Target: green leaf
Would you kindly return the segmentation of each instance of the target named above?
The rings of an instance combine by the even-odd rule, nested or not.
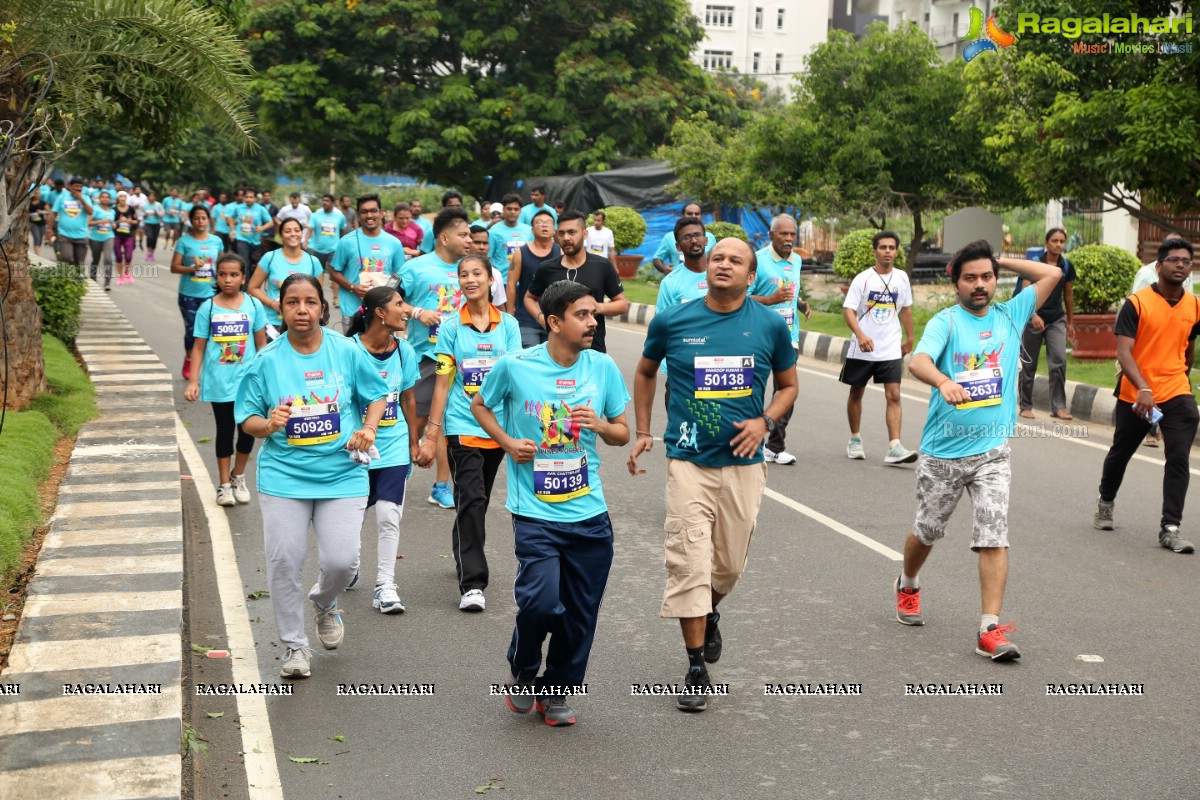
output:
[[[206,712],[207,716],[212,719],[217,719],[223,717],[225,712]]]
[[[201,437],[198,439],[198,443],[202,444],[212,442],[211,437]]]
[[[337,742],[342,743],[346,741],[345,737],[342,735],[336,735],[330,738]]]
[[[312,757],[301,757],[289,756],[289,760],[294,763],[301,764],[309,764],[320,763],[318,758]]]
[[[194,653],[202,655],[207,653],[214,648],[202,646],[192,643],[191,648]]]
[[[247,599],[253,600],[257,600],[266,597],[270,596],[269,590],[263,589],[253,591],[247,595]]]

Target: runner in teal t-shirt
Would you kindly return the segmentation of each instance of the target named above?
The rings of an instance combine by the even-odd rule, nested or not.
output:
[[[503,196],[503,205],[502,220],[489,228],[489,256],[494,269],[499,272],[502,282],[506,283],[513,256],[523,245],[533,240],[533,231],[530,225],[518,221],[521,211],[520,196],[514,193]]]
[[[195,367],[184,393],[185,399],[192,403],[198,399],[212,404],[217,431],[214,439],[219,473],[217,504],[226,507],[250,502],[251,497],[244,476],[245,467],[254,444],[254,438],[234,425],[234,405],[238,387],[256,353],[266,344],[263,308],[257,300],[242,291],[245,280],[245,266],[237,255],[226,253],[217,261],[216,270],[219,293],[202,304],[195,315],[194,340],[191,360]],[[232,469],[230,462],[236,450],[236,456]]]
[[[942,536],[965,487],[971,497],[974,513],[971,547],[978,553],[982,612],[974,652],[997,662],[1020,658],[1020,650],[1005,636],[1016,628],[999,623],[1008,563],[1008,511],[1011,476],[1010,453],[1007,440],[1015,430],[1021,337],[1027,321],[1055,287],[1062,273],[1054,266],[1020,259],[994,258],[991,245],[982,239],[965,246],[953,256],[950,269],[958,304],[937,314],[926,327],[908,366],[913,376],[932,387],[920,457],[916,468],[917,518],[905,541],[902,573],[894,582],[897,621],[909,625],[922,625],[918,573],[935,545]],[[999,270],[1003,266],[1034,285],[1011,300],[993,305]]]
[[[184,323],[184,342],[185,358],[182,371],[183,378],[191,380],[191,353],[194,342],[193,333],[196,313],[202,303],[215,294],[215,264],[221,253],[221,242],[216,236],[208,232],[210,221],[207,209],[203,206],[198,206],[191,211],[191,233],[180,238],[175,248],[170,269],[172,273],[180,275],[177,300]]]
[[[301,249],[302,226],[299,220],[293,218],[280,224],[280,236],[283,241],[283,247],[268,252],[260,260],[251,278],[247,291],[263,304],[268,325],[267,334],[268,340],[274,340],[278,335],[281,319],[279,315],[279,287],[290,274],[301,273],[312,275],[319,278],[323,273],[321,262],[312,254]]]
[[[558,217],[557,213],[553,207],[545,203],[545,192],[543,186],[537,185],[530,188],[531,202],[522,207],[517,222],[526,225],[531,225],[534,215],[543,210],[548,212],[553,216],[555,225],[557,226]]]
[[[668,274],[680,265],[682,259],[675,237],[675,231],[673,230],[663,236],[657,249],[651,258],[655,269],[664,274]],[[681,218],[690,218],[700,221],[703,226],[702,207],[698,203],[690,202],[685,204],[681,210]],[[716,243],[715,237],[712,233],[705,231],[706,246],[705,252],[706,256]]]
[[[329,272],[331,280],[339,286],[338,299],[344,320],[349,320],[359,305],[361,299],[369,289],[387,283],[391,276],[400,276],[405,260],[403,248],[398,239],[383,232],[381,204],[377,195],[366,195],[358,199],[357,211],[360,227],[341,238],[335,251]]]
[[[113,248],[115,211],[111,206],[111,195],[105,190],[98,194],[97,203],[93,208],[88,223],[88,232],[87,236],[91,254],[89,269],[89,276],[94,281],[98,281],[98,269],[102,262],[104,269],[104,290],[109,291],[113,272],[114,254]]]
[[[503,356],[494,366],[472,402],[472,412],[488,436],[499,443],[508,456],[508,508],[513,515],[515,550],[519,565],[514,590],[518,616],[508,655],[513,680],[505,699],[513,712],[528,713],[535,703],[547,724],[562,725],[577,721],[564,692],[583,683],[601,601],[613,558],[613,534],[601,483],[596,437],[617,448],[630,441],[625,409],[629,398],[619,369],[610,356],[589,349],[596,327],[596,302],[587,286],[562,280],[549,286],[540,299],[550,336],[545,344]],[[538,674],[543,662],[542,645],[549,634],[545,673]],[[503,428],[496,414],[503,413]]]

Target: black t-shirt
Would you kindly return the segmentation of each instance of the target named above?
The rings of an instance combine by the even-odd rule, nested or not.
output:
[[[1062,270],[1062,276],[1037,312],[1047,325],[1057,320],[1065,314],[1063,299],[1065,284],[1076,280],[1076,272],[1065,255],[1060,255],[1057,266]],[[1016,290],[1018,292],[1028,283],[1022,278],[1018,278]],[[1044,252],[1037,260],[1043,263],[1049,263]]]
[[[49,210],[48,206],[44,202],[36,198],[30,201],[28,208],[29,218],[31,223],[38,224],[45,222],[45,212]]]
[[[114,220],[114,231],[116,235],[122,238],[127,238],[136,234],[138,226],[137,211],[134,207],[130,206],[124,212],[114,206],[115,219]],[[127,229],[122,232],[122,228]]]
[[[606,258],[588,252],[584,263],[577,269],[564,267],[561,255],[558,259],[542,261],[528,292],[536,297],[541,297],[550,285],[561,280],[570,280],[587,286],[590,290],[591,296],[599,303],[623,294],[624,290],[619,276],[613,264]],[[592,348],[599,352],[606,352],[605,339],[605,320],[603,316],[597,316],[597,325]]]

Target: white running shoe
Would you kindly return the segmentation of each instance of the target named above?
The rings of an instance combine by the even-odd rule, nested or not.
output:
[[[397,591],[396,583],[389,582],[375,586],[372,604],[374,608],[385,614],[397,614],[405,612],[405,607]]]
[[[231,481],[232,491],[234,499],[240,504],[249,504],[251,497],[244,475],[232,476]]]
[[[485,610],[485,598],[483,592],[478,589],[472,589],[463,594],[460,601],[459,609],[463,611],[469,611],[476,612]]]
[[[230,483],[222,484],[217,488],[216,501],[219,506],[226,507],[231,507],[236,505],[236,501],[233,489]]]
[[[300,648],[296,649],[286,648],[285,657],[281,669],[281,677],[288,678],[308,678],[311,674],[310,665],[312,652],[309,648]]]
[[[884,459],[885,463],[891,465],[895,465],[913,462],[917,460],[919,454],[915,451],[907,450],[902,444],[898,444],[890,448]]]
[[[316,622],[317,636],[323,647],[328,650],[336,649],[342,643],[344,636],[344,626],[335,600],[328,609],[322,609],[314,600],[314,606],[316,610]]]
[[[795,456],[786,451],[782,451],[776,452],[764,447],[764,459],[769,462],[784,465],[790,465],[794,464],[798,461]]]
[[[847,457],[853,460],[861,460],[865,459],[865,454],[861,437],[850,437],[847,447]]]

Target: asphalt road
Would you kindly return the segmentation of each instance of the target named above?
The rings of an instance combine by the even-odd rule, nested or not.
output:
[[[900,550],[915,509],[912,467],[884,467],[883,393],[868,392],[864,417],[865,463],[845,459],[845,392],[826,366],[801,363],[799,399],[788,437],[797,466],[772,466],[746,575],[722,608],[725,651],[712,679],[731,688],[702,715],[679,714],[669,697],[631,697],[631,684],[681,682],[686,664],[677,624],[657,617],[664,575],[661,550],[665,461],[661,446],[642,461],[648,473],[633,479],[623,469],[628,450],[601,449],[606,492],[616,532],[616,556],[589,668],[589,696],[575,701],[579,725],[557,730],[511,713],[487,689],[508,674],[504,658],[515,610],[511,595],[515,565],[501,479],[488,520],[492,581],[484,614],[460,613],[449,542],[452,514],[425,503],[432,476],[420,470],[410,483],[396,577],[409,612],[388,618],[371,610],[369,588],[343,597],[346,643],[332,654],[317,650],[311,679],[297,682],[294,697],[267,700],[285,797],[460,798],[502,789],[504,798],[881,797],[932,798],[1197,798],[1197,659],[1190,642],[1200,638],[1200,560],[1163,551],[1156,542],[1162,467],[1134,460],[1116,508],[1117,531],[1101,533],[1090,525],[1100,468],[1112,431],[1092,424],[1077,438],[1014,438],[1010,578],[1002,621],[1015,621],[1023,659],[997,665],[973,654],[979,590],[965,501],[922,574],[925,628],[897,625],[890,585],[900,569],[887,550]],[[194,440],[214,435],[209,408],[182,400],[181,327],[172,277],[165,270],[130,287],[114,287],[113,298],[177,376],[179,412]],[[221,777],[197,783],[197,797],[243,796],[228,774],[240,751],[236,711],[201,726],[214,745],[196,768]],[[246,592],[266,588],[259,512],[253,504],[227,511]],[[281,657],[268,598],[250,603],[262,680],[275,682]],[[337,683],[434,683],[433,697],[357,698],[335,696]],[[764,683],[861,683],[862,697],[764,697]],[[1046,685],[1071,682],[1145,684],[1141,697],[1048,697]],[[221,640],[210,582],[196,579],[192,598],[193,636]],[[905,696],[906,683],[1001,683],[1002,696]],[[610,324],[609,346],[630,384],[644,331]],[[928,392],[912,380],[904,385],[905,443],[917,446]],[[364,528],[363,563],[374,563],[373,515]],[[211,444],[198,447],[215,474]],[[656,400],[655,433],[666,423]],[[874,550],[846,531],[882,544]],[[289,757],[318,758],[320,763],[296,764]],[[305,574],[316,575],[314,547]]]

